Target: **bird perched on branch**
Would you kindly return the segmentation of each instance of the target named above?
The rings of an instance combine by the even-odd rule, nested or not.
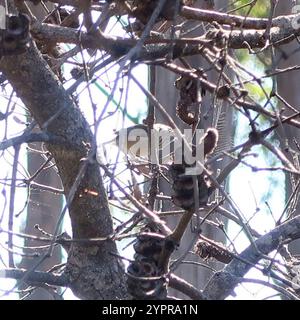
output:
[[[176,137],[172,128],[166,125],[159,123],[155,123],[152,130],[146,124],[138,124],[127,128],[123,128],[115,132],[113,139],[111,139],[98,146],[98,161],[102,162],[101,157],[105,151],[104,147],[108,145],[115,145],[127,158],[131,163],[140,165],[159,164],[166,164],[171,163],[174,150],[174,144],[176,140]]]
[[[141,165],[141,164],[146,165],[170,165],[175,162],[180,164],[184,161],[188,159],[189,153],[192,149],[191,157],[195,157],[195,151],[199,147],[198,151],[201,152],[202,159],[214,149],[217,141],[217,130],[210,128],[206,132],[199,130],[199,135],[187,128],[183,136],[190,147],[189,151],[186,147],[181,136],[177,136],[171,127],[160,123],[154,123],[152,130],[146,124],[138,124],[127,128],[123,128],[115,132],[115,136],[98,147],[98,161],[103,162],[103,158],[101,161],[101,154],[106,153],[104,148],[108,145],[115,145],[126,156],[130,163]]]

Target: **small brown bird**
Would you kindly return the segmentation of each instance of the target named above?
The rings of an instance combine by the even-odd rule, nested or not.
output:
[[[123,128],[115,132],[115,136],[102,144],[98,145],[97,152],[97,161],[104,164],[107,153],[105,146],[110,145],[117,146],[120,151],[126,156],[128,162],[142,174],[148,176],[150,172],[150,164],[164,165],[171,164],[173,160],[174,144],[176,138],[172,128],[163,124],[157,123],[153,125],[153,129],[149,132],[149,127],[143,124],[138,124],[127,128]]]
[[[150,133],[149,128],[146,124],[138,124],[127,128],[123,128],[115,132],[114,138],[108,141],[103,143],[104,146],[109,144],[116,145],[122,153],[126,155],[131,162],[139,163],[166,164],[171,164],[174,159],[174,152],[180,150],[186,150],[182,148],[182,141],[176,135],[174,130],[169,126],[159,123],[155,123]],[[203,152],[205,156],[213,152],[218,140],[218,131],[210,127],[204,134],[200,135],[200,139],[197,144],[199,145],[203,144]]]

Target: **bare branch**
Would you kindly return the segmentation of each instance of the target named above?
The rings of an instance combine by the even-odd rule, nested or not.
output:
[[[68,278],[64,274],[60,275],[57,275],[50,273],[39,271],[32,271],[28,277],[27,276],[26,282],[37,286],[46,284],[54,286],[61,286],[63,287],[68,286],[69,282]],[[1,269],[0,272],[0,278],[9,278],[19,280],[23,278],[27,271],[27,270],[22,269],[18,268],[16,269],[10,268],[12,269]]]
[[[239,256],[253,264],[257,264],[262,258],[261,252],[266,255],[278,248],[281,243],[288,240],[289,242],[294,240],[300,238],[300,215],[288,221],[277,227],[265,235],[256,240],[255,243],[260,252],[259,252],[252,246],[250,246],[242,252]],[[231,263],[224,268],[224,270],[215,273],[209,281],[203,292],[204,295],[213,300],[222,300],[232,293],[234,289],[240,282],[240,278],[242,277],[251,269],[252,265],[248,264],[241,260],[234,258]]]

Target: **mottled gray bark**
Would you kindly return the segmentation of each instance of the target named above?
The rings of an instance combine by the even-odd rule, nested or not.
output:
[[[1,58],[0,68],[41,128],[52,117],[56,115],[55,120],[47,124],[47,132],[54,134],[61,140],[60,144],[47,143],[47,147],[54,157],[66,196],[68,196],[73,185],[88,153],[88,145],[93,145],[92,136],[88,124],[81,113],[42,57],[35,45],[31,44],[26,53],[18,56]],[[123,299],[128,297],[126,292],[124,268],[121,262],[113,254],[117,253],[116,245],[112,240],[108,240],[99,245],[88,245],[74,244],[69,253],[68,263],[66,272],[71,280],[71,287],[76,295],[84,299]],[[92,161],[87,163],[82,177],[78,177],[80,182],[69,208],[74,238],[104,237],[112,233],[112,220],[98,165]],[[98,196],[91,195],[83,193],[85,189],[96,191]]]

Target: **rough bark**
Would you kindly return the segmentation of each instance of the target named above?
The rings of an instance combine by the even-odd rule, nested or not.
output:
[[[98,165],[93,161],[86,163],[84,159],[88,153],[89,145],[93,146],[92,134],[86,121],[81,113],[56,77],[50,69],[35,46],[33,43],[26,53],[18,56],[1,58],[0,68],[9,81],[40,127],[44,126],[47,121],[56,114],[55,120],[48,123],[47,128],[48,132],[56,135],[61,140],[60,144],[47,143],[47,147],[54,157],[67,198],[74,183],[79,180],[79,185],[69,206],[69,212],[71,219],[74,238],[104,237],[112,233],[112,220]],[[91,245],[74,244],[69,252],[67,272],[71,280],[71,287],[76,295],[84,299],[119,299],[128,297],[126,292],[124,268],[121,262],[113,254],[117,253],[116,245],[112,240],[108,240],[99,245]],[[85,169],[82,176],[77,178],[80,168],[85,164]],[[96,191],[97,196],[91,195],[84,192],[85,189]]]

